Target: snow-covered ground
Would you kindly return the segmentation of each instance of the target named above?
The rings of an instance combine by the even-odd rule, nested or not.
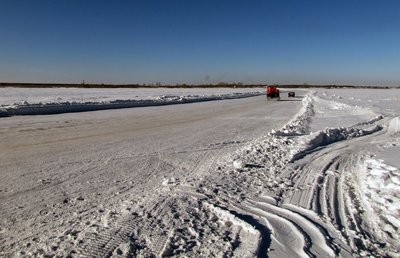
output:
[[[400,151],[400,90],[346,89],[296,91],[297,98],[267,102],[263,96],[241,99],[173,106],[117,110],[47,116],[1,118],[0,139],[0,202],[1,208],[0,255],[5,256],[42,256],[49,255],[85,257],[182,257],[356,257],[360,256],[399,257],[400,216],[400,166],[398,158]]]
[[[138,100],[143,99],[157,99],[161,96],[169,96],[174,97],[196,95],[201,96],[218,95],[239,93],[258,92],[263,92],[263,88],[178,88],[106,88],[30,88],[26,88],[7,87],[3,88],[0,88],[0,105],[10,105],[23,103],[27,102],[32,104],[43,103],[52,103],[75,102],[81,103],[88,102],[103,102],[128,99],[134,99]]]
[[[173,88],[141,88],[127,89],[123,88],[111,89],[101,88],[97,89],[83,88],[20,88],[8,87],[6,88],[0,88],[0,117],[22,115],[59,114],[59,113],[89,111],[110,109],[166,105],[175,104],[190,103],[214,100],[241,98],[255,96],[262,94],[263,88],[207,88],[185,88],[181,89]]]

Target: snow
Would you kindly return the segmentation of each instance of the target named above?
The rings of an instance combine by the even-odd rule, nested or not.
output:
[[[45,89],[15,88],[10,87],[6,88],[0,88],[0,117],[18,115],[30,115],[53,114],[110,109],[165,105],[191,103],[205,101],[228,99],[241,98],[262,95],[263,89],[231,89],[227,88],[223,89],[214,88],[208,89],[168,89],[164,88],[152,89],[98,89],[74,88],[43,88]]]
[[[395,248],[399,249],[400,223],[399,215],[400,213],[400,174],[399,169],[383,163],[383,160],[377,160],[372,158],[368,158],[360,165],[358,177],[358,186],[363,194],[361,198],[367,214],[371,218],[369,222],[373,228],[377,238],[381,239],[381,241],[387,241],[392,244]]]
[[[233,165],[234,169],[239,171],[243,169],[245,166],[244,162],[240,160],[235,160],[233,163]]]
[[[356,256],[399,257],[400,216],[400,173],[398,157],[400,150],[400,90],[352,89],[313,89],[309,91],[296,89],[296,98],[281,98],[286,101],[266,101],[264,96],[173,106],[127,109],[51,116],[33,116],[1,118],[0,144],[1,178],[0,183],[1,217],[1,239],[0,255],[5,256],[24,256],[147,257],[257,257],[352,257]],[[172,96],[182,99],[192,95],[173,92]],[[103,93],[91,90],[97,102]],[[162,99],[169,94],[153,96],[151,101]],[[232,96],[248,90],[236,89]],[[64,94],[64,101],[73,101]],[[143,93],[148,100],[151,94]]]
[[[107,102],[122,99],[140,100],[141,99],[156,99],[164,97],[174,97],[196,95],[200,96],[209,95],[218,95],[240,93],[256,92],[265,91],[261,88],[207,88],[209,89],[201,88],[131,88],[116,88],[114,89],[102,88],[27,88],[3,87],[5,88],[0,88],[0,105],[9,105],[27,102],[32,104],[43,103],[54,103],[75,102],[79,103],[90,102]]]

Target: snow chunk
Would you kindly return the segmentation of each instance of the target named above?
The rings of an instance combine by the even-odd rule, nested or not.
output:
[[[237,160],[233,161],[233,166],[235,170],[241,170],[245,167],[245,163],[241,160]]]

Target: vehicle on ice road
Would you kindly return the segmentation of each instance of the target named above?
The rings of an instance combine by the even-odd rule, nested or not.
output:
[[[280,94],[279,89],[275,86],[267,86],[265,90],[266,92],[267,99],[277,98],[279,100],[280,98]]]

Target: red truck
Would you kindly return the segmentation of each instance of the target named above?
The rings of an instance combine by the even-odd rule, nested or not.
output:
[[[280,95],[279,90],[276,86],[267,86],[265,90],[266,92],[267,99],[277,98],[278,100],[280,99]]]

